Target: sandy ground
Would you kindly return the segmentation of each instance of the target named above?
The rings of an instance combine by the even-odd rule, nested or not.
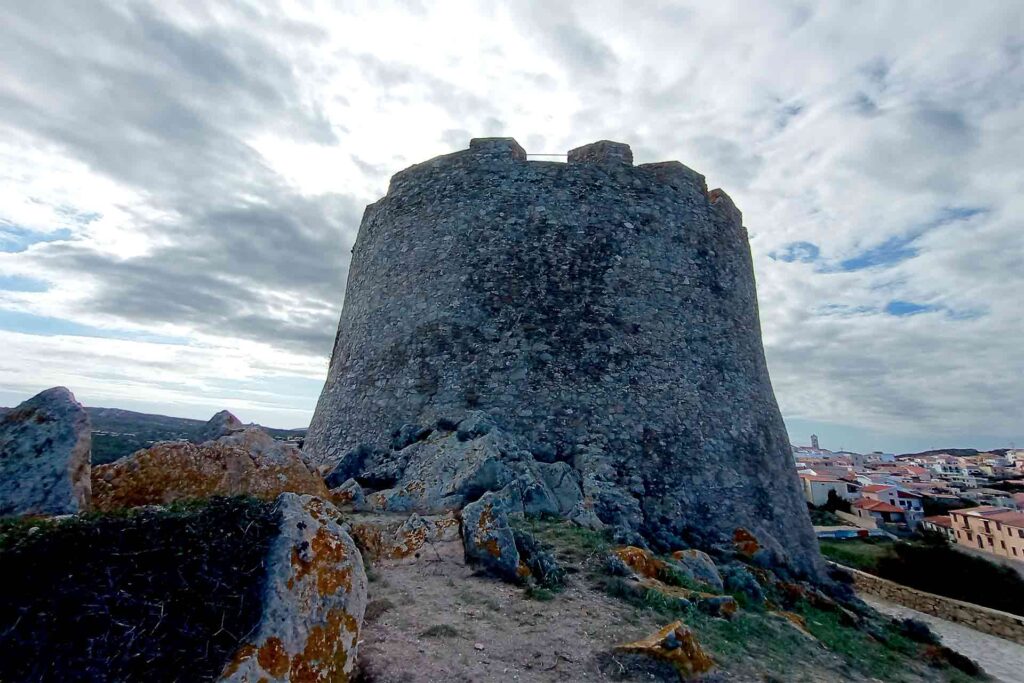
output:
[[[1008,640],[976,631],[959,624],[954,623],[902,606],[882,601],[872,596],[862,596],[867,602],[880,611],[891,616],[911,617],[925,622],[942,638],[943,644],[956,650],[978,662],[988,674],[1003,683],[1024,683],[1024,646]]]
[[[376,683],[510,681],[667,680],[661,676],[673,676],[672,671],[631,662],[616,663],[613,658],[600,656],[614,645],[655,631],[661,624],[614,599],[571,585],[553,601],[541,602],[524,598],[523,590],[473,573],[472,569],[454,559],[375,569],[370,588],[370,600],[359,657],[367,679]]]

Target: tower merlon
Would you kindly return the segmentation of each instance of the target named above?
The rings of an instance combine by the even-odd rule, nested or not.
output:
[[[485,154],[492,155],[497,158],[510,158],[515,160],[524,161],[528,158],[525,150],[514,138],[508,137],[490,137],[488,138],[472,138],[470,141],[470,150],[477,154]]]
[[[687,186],[695,188],[706,197],[708,192],[705,176],[691,169],[678,161],[666,161],[638,165],[638,169],[650,170],[659,181],[672,186],[680,188]]]
[[[605,140],[601,140],[569,150],[567,157],[568,164],[613,165],[633,166],[633,160],[632,150],[628,144]]]
[[[712,207],[721,212],[726,217],[730,224],[742,226],[742,214],[733,201],[722,189],[718,188],[712,190],[707,194]]]

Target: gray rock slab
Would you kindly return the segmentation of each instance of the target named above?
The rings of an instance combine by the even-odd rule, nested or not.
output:
[[[63,387],[55,387],[42,392],[6,413],[0,421],[0,515],[51,515],[74,514],[88,509],[91,495],[91,429],[88,415],[69,390]]]

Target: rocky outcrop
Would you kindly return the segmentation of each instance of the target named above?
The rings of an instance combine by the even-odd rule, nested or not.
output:
[[[643,639],[617,646],[614,651],[624,654],[641,655],[669,663],[677,670],[680,680],[686,680],[711,670],[715,665],[714,661],[701,647],[692,631],[680,621],[676,621]]]
[[[397,468],[376,467],[362,479],[354,472],[358,460],[402,464],[390,454],[437,446],[428,430],[442,423],[465,422],[457,437],[470,444],[497,427],[540,463],[567,463],[581,487],[582,503],[569,515],[592,527],[609,524],[621,540],[663,551],[728,542],[737,525],[748,529],[770,550],[804,574],[819,575],[822,565],[792,462],[787,434],[772,390],[761,343],[755,286],[747,236],[739,210],[722,190],[709,191],[701,175],[676,162],[634,166],[628,145],[605,141],[574,149],[567,164],[530,161],[512,139],[476,139],[464,150],[411,167],[393,177],[387,195],[367,208],[353,252],[345,297],[328,376],[304,445],[316,463],[344,466],[332,488],[352,476],[368,489],[389,489],[385,503],[414,510],[427,499],[454,506],[470,501],[474,479],[509,475],[497,465],[463,473],[452,467],[416,473],[424,488],[401,490]],[[442,470],[455,478],[430,482]],[[550,500],[538,499],[540,509],[553,510]],[[467,447],[458,457],[478,457]]]
[[[392,442],[402,448],[395,449],[381,446],[360,446],[347,453],[325,480],[338,501],[360,510],[433,514],[460,509],[488,492],[508,489],[517,511],[532,516],[569,515],[583,502],[579,479],[572,467],[564,462],[539,462],[516,438],[497,428],[481,413],[472,413],[459,422],[440,420],[434,428],[403,426]]]
[[[247,638],[218,680],[227,683],[346,681],[355,664],[360,630],[366,605],[367,581],[360,553],[352,540],[336,521],[337,510],[321,499],[287,493],[280,496],[277,505],[281,519],[280,533],[271,546],[267,559],[268,574],[261,619],[252,636]]]
[[[211,418],[202,429],[197,437],[193,439],[193,442],[198,443],[214,440],[245,428],[245,425],[234,415],[225,409],[215,414]]]
[[[489,492],[462,511],[461,532],[466,562],[480,566],[487,571],[507,581],[521,583],[533,583],[548,587],[559,586],[563,581],[564,573],[552,555],[528,533],[512,527],[510,518],[523,516],[522,501],[515,490],[510,486],[498,492]]]
[[[724,590],[723,579],[715,563],[707,553],[694,549],[686,549],[672,553],[672,567],[688,578],[697,582],[705,584],[714,590],[720,592]]]
[[[50,515],[73,514],[90,508],[90,468],[91,432],[88,415],[69,390],[63,387],[55,387],[42,392],[6,413],[0,421],[0,515]]]
[[[320,476],[309,469],[295,446],[275,440],[259,427],[248,427],[240,430],[230,430],[215,440],[199,444],[180,442],[163,442],[112,463],[95,467],[92,472],[93,501],[97,509],[106,510],[214,496],[249,495],[265,499],[273,499],[283,492],[304,493],[327,498],[329,494]]]
[[[346,521],[346,528],[368,560],[373,562],[394,563],[415,562],[424,556],[430,560],[461,554],[459,518],[453,513],[421,516],[415,512],[408,516],[392,515],[383,516],[363,515],[349,517]]]

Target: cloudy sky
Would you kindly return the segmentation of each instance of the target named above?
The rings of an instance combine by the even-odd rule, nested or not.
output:
[[[65,384],[85,403],[204,418],[222,407],[271,426],[305,426],[320,390],[343,296],[349,255],[363,207],[384,193],[389,175],[413,163],[466,146],[471,136],[512,135],[532,153],[557,153],[600,138],[629,142],[638,162],[678,159],[728,191],[743,211],[754,251],[763,333],[774,385],[794,443],[817,431],[826,447],[901,451],[933,447],[1024,445],[1024,2],[578,2],[272,2],[218,3],[32,2],[0,4],[0,404],[14,404],[50,385]]]

